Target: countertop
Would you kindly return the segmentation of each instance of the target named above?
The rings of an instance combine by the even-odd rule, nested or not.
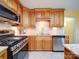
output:
[[[0,52],[1,52],[7,49],[9,47],[7,46],[0,46]]]
[[[76,55],[79,56],[79,44],[64,44],[64,47],[68,49]]]
[[[30,35],[24,34],[20,34],[15,36],[48,36],[59,37],[63,37],[68,36],[64,34],[62,35]]]

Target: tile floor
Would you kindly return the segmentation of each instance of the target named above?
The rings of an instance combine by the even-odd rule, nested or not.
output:
[[[28,52],[28,55],[25,56],[24,59],[64,59],[64,52]]]

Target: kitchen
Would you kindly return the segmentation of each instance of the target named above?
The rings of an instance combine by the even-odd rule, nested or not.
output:
[[[35,1],[29,0],[30,1],[24,0],[0,0],[0,59],[40,59],[49,59],[47,58],[55,59],[72,59],[76,59],[71,56],[71,57],[72,58],[69,57],[70,55],[65,52],[69,52],[69,53],[73,52],[72,55],[76,57],[78,57],[71,48],[70,50],[69,47],[75,49],[74,47],[77,46],[76,44],[78,44],[79,43],[78,36],[78,29],[79,10],[77,6],[79,1],[73,1],[70,6],[70,1],[60,1],[62,0],[56,1],[52,1],[52,2],[47,0],[45,1],[38,1],[40,0]],[[69,4],[69,5],[67,4],[68,2]],[[73,47],[74,44],[75,46]],[[65,46],[65,50],[64,48]],[[79,49],[78,47],[77,49]],[[40,4],[42,5],[39,5]],[[73,6],[75,7],[72,7]]]

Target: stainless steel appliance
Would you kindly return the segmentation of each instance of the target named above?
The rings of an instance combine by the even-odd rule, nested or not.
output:
[[[61,35],[59,36],[53,36],[53,51],[56,52],[63,52],[64,50],[64,44],[65,36]]]
[[[16,14],[7,8],[0,4],[0,17],[2,17],[7,18],[10,22],[10,20],[20,22],[20,18],[19,20],[20,17]],[[7,20],[6,19],[6,21],[7,21]]]
[[[0,46],[8,46],[9,47],[8,50],[8,59],[15,59],[15,57],[22,48],[27,44],[28,40],[27,36],[9,36],[4,38],[3,36],[3,39],[1,35],[0,42]],[[16,57],[16,59],[17,59],[17,58]]]

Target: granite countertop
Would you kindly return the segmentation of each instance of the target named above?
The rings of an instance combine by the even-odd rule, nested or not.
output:
[[[79,44],[64,44],[64,47],[68,49],[76,55],[79,56]]]
[[[20,34],[16,36],[48,36],[59,37],[64,37],[68,35],[62,34],[64,35],[59,34],[61,35],[57,34],[59,35],[30,35],[24,34]]]
[[[1,52],[7,49],[9,47],[7,46],[0,46],[0,52]]]

